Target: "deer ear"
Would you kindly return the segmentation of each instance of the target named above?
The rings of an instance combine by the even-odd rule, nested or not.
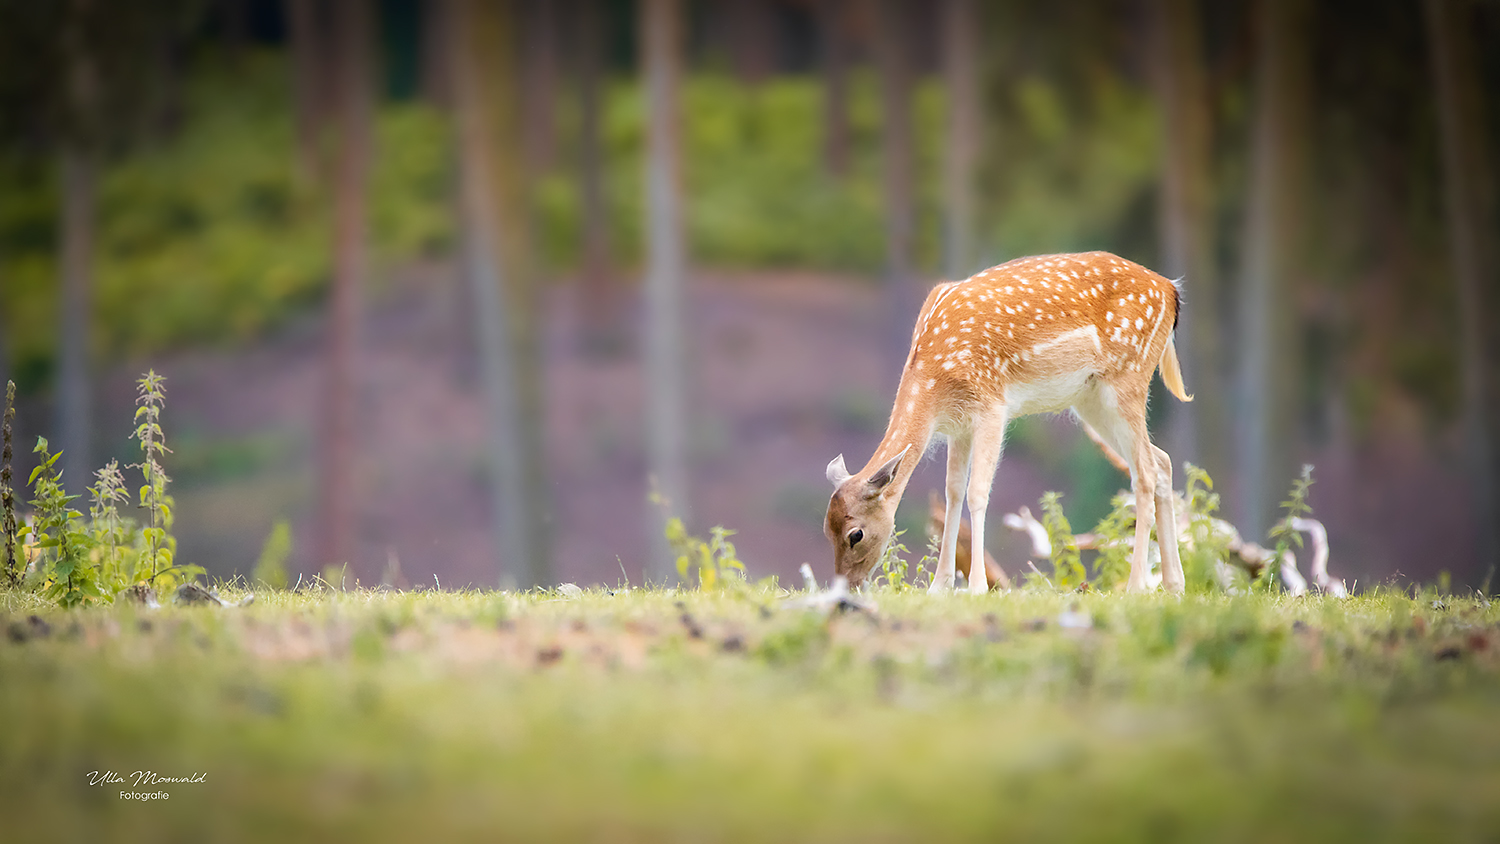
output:
[[[910,443],[886,463],[868,481],[872,493],[879,493],[893,480],[903,458],[910,448]]]
[[[843,483],[849,479],[850,475],[846,468],[844,458],[841,453],[827,465],[826,472],[826,477],[833,485],[835,489],[839,488]]]

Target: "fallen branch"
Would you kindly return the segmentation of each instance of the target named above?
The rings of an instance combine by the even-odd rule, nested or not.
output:
[[[1344,581],[1332,579],[1327,570],[1329,547],[1326,529],[1322,523],[1314,519],[1292,518],[1291,523],[1293,529],[1309,534],[1313,544],[1313,556],[1310,567],[1314,583],[1326,593],[1342,598],[1349,594]]]
[[[1224,519],[1209,519],[1212,536],[1225,544],[1226,558],[1217,562],[1216,577],[1222,587],[1229,589],[1234,579],[1228,565],[1244,570],[1252,579],[1262,576],[1275,557],[1274,552],[1256,543],[1244,540],[1235,526]],[[1326,530],[1320,521],[1296,517],[1291,522],[1293,529],[1310,535],[1313,548],[1311,570],[1314,584],[1325,593],[1338,597],[1347,597],[1348,591],[1343,581],[1335,579],[1327,572],[1329,549]],[[1002,523],[1013,530],[1027,534],[1031,541],[1034,556],[1051,559],[1052,547],[1044,526],[1023,506],[1017,512],[1003,515]],[[1291,595],[1301,595],[1308,591],[1308,583],[1297,567],[1295,555],[1288,550],[1279,567],[1281,581]],[[1111,540],[1092,533],[1075,534],[1074,541],[1079,550],[1099,551],[1105,548],[1122,546],[1134,550],[1134,537]],[[1174,509],[1177,518],[1179,542],[1186,551],[1194,549],[1196,540],[1191,529],[1193,517],[1180,497]],[[1156,546],[1151,542],[1151,562],[1156,562]],[[1127,494],[1127,505],[1134,507],[1134,497]],[[1160,576],[1153,572],[1153,581]]]
[[[815,610],[824,613],[855,611],[864,612],[874,615],[878,612],[877,603],[868,597],[850,592],[847,579],[843,576],[835,576],[827,590],[820,590],[810,565],[803,563],[800,569],[808,588],[808,596],[790,599],[783,602],[783,606],[789,608]]]
[[[1033,552],[1037,557],[1048,558],[1052,557],[1052,548],[1049,537],[1045,528],[1031,513],[1027,507],[1023,506],[1016,513],[1003,515],[1002,521],[1006,526],[1014,530],[1028,534],[1032,544]]]

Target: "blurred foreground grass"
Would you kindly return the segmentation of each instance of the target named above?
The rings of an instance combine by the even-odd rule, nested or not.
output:
[[[260,594],[250,607],[45,609],[16,594],[0,597],[0,810],[7,840],[726,840],[1495,841],[1500,834],[1500,609],[1473,600],[1379,592],[1346,601],[1272,596],[1166,598],[1018,593],[975,599],[878,592],[880,615],[823,616],[783,607],[781,595],[753,590],[736,593],[408,593]],[[132,787],[136,770],[204,781]],[[126,782],[90,787],[93,772],[116,771]],[[168,793],[154,803],[122,799],[120,791]]]

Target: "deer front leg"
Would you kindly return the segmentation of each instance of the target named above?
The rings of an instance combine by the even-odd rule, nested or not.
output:
[[[935,594],[952,590],[955,582],[956,552],[960,522],[962,517],[962,500],[968,479],[972,439],[970,435],[949,438],[946,484],[946,501],[945,520],[937,567],[929,592]]]
[[[987,573],[985,567],[984,531],[988,501],[996,469],[1001,456],[1007,416],[1004,406],[1000,405],[978,421],[973,437],[968,485],[968,505],[971,523],[971,565],[969,577],[969,590],[972,595],[984,594],[988,591]]]

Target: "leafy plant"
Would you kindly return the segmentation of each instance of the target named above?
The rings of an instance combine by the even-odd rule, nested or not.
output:
[[[670,517],[663,532],[676,557],[676,565],[679,576],[684,582],[689,582],[696,573],[699,589],[707,590],[723,586],[731,582],[743,583],[745,579],[745,567],[739,559],[733,545],[727,538],[736,532],[716,525],[711,531],[708,542],[688,534],[680,518]]]
[[[95,474],[96,482],[91,488],[90,531],[98,561],[100,583],[111,595],[134,583],[136,553],[132,541],[134,522],[119,515],[118,505],[129,501],[124,477],[116,460],[112,460]]]
[[[285,589],[288,580],[285,562],[291,550],[292,540],[290,526],[286,520],[280,518],[274,524],[270,533],[267,537],[252,575],[253,579],[275,589]]]
[[[4,578],[7,586],[14,587],[20,583],[20,571],[16,557],[18,532],[15,511],[12,483],[12,429],[14,417],[15,383],[7,380],[3,420],[0,424],[0,561],[3,565]]]
[[[169,533],[173,520],[174,501],[166,491],[170,480],[160,465],[159,458],[171,450],[166,447],[160,417],[165,397],[164,379],[151,370],[138,381],[137,409],[135,415],[136,427],[131,437],[139,441],[143,457],[142,462],[130,466],[141,470],[145,484],[139,491],[139,505],[149,513],[149,521],[142,531],[145,546],[141,562],[150,570],[149,582],[155,583],[158,577],[172,569],[177,541]]]
[[[46,438],[39,438],[33,453],[40,455],[38,464],[29,480],[35,495],[32,501],[36,514],[34,521],[28,528],[33,544],[44,556],[42,571],[44,595],[66,607],[79,606],[87,600],[104,598],[97,581],[97,569],[89,564],[88,551],[94,542],[91,535],[73,524],[83,516],[69,505],[79,497],[67,495],[61,483],[61,472],[54,467],[62,452],[50,453]]]
[[[1284,516],[1271,527],[1270,536],[1275,541],[1274,558],[1268,566],[1258,585],[1262,588],[1269,589],[1279,582],[1279,567],[1286,553],[1294,547],[1300,550],[1303,546],[1303,536],[1291,525],[1294,520],[1310,514],[1313,510],[1307,502],[1309,489],[1313,482],[1311,464],[1303,464],[1299,479],[1294,480],[1288,499],[1280,503]]]
[[[1185,577],[1189,588],[1201,587],[1205,589],[1216,582],[1216,571],[1219,564],[1228,557],[1229,536],[1216,527],[1216,514],[1220,505],[1220,497],[1213,489],[1213,479],[1205,470],[1190,463],[1184,463],[1185,479],[1184,494],[1190,515],[1187,536],[1191,541],[1191,550],[1182,556]]]
[[[909,551],[901,540],[906,531],[896,531],[888,542],[876,567],[876,574],[871,579],[871,587],[876,588],[885,588],[897,591],[909,591],[917,587],[907,581],[908,571],[908,564],[903,556]]]
[[[1061,493],[1048,492],[1043,495],[1040,503],[1043,514],[1042,522],[1047,531],[1052,548],[1051,560],[1054,568],[1054,581],[1057,588],[1064,590],[1074,589],[1086,582],[1087,575],[1081,561],[1081,556],[1070,525],[1060,504]]]
[[[1131,546],[1136,520],[1134,506],[1129,494],[1121,493],[1112,498],[1112,510],[1097,523],[1093,531],[1098,538],[1096,555],[1093,564],[1095,583],[1098,588],[1106,590],[1121,588],[1128,580],[1131,555],[1133,551]]]

